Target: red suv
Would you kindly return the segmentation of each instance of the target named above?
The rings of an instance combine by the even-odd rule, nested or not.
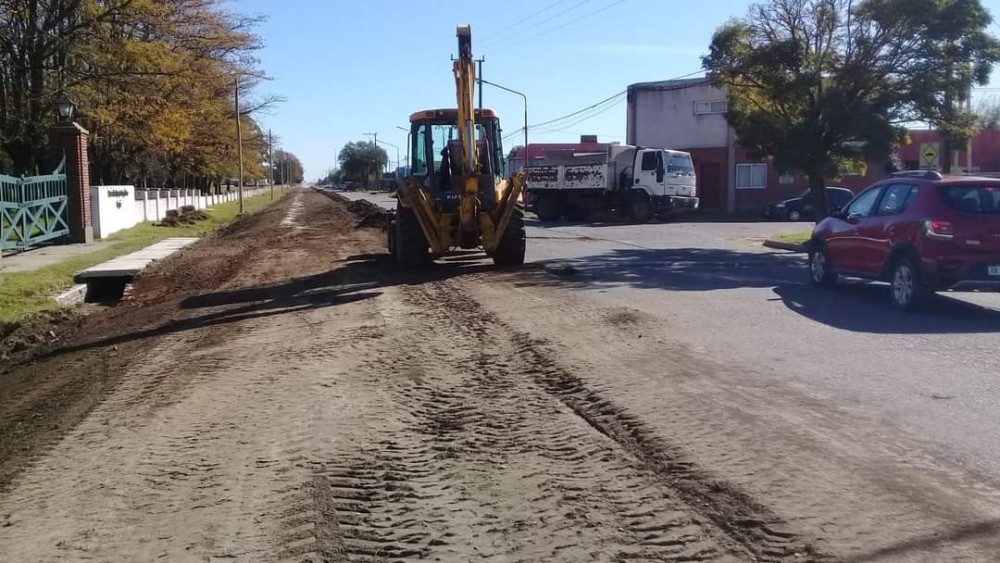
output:
[[[866,189],[842,209],[816,226],[809,244],[809,280],[816,285],[832,285],[840,275],[888,281],[891,286],[890,294],[894,304],[905,311],[919,308],[934,291],[949,290],[1000,289],[1000,179],[963,176],[945,177],[934,171],[906,171],[898,172]]]

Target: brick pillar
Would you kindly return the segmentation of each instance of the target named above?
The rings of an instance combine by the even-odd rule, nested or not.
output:
[[[74,121],[70,123],[58,123],[49,130],[49,143],[52,150],[59,154],[65,154],[66,160],[65,172],[67,177],[68,201],[68,222],[72,241],[78,243],[92,243],[94,239],[90,193],[88,146],[89,132]]]

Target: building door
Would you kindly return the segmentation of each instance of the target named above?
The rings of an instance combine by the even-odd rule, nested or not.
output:
[[[705,209],[720,209],[724,208],[723,196],[724,192],[722,173],[722,166],[718,163],[704,163],[700,165],[697,179],[699,203],[699,207]]]

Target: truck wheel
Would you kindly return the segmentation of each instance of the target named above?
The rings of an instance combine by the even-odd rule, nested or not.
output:
[[[568,208],[566,212],[566,216],[569,221],[576,222],[587,222],[591,216],[590,209],[582,205],[573,205]]]
[[[519,266],[525,263],[526,239],[524,221],[524,209],[519,203],[513,210],[509,222],[497,248],[493,255],[494,264],[501,267],[510,266]]]
[[[533,203],[533,209],[539,220],[546,222],[551,222],[558,221],[562,215],[561,205],[557,198],[553,196],[538,196]]]
[[[401,269],[408,269],[420,267],[429,262],[429,245],[414,211],[410,208],[398,206],[395,223],[395,232],[393,238],[392,247],[396,266]]]
[[[632,220],[636,222],[643,223],[648,222],[653,215],[652,208],[652,204],[647,194],[642,192],[637,192],[632,194],[629,203],[629,214]]]

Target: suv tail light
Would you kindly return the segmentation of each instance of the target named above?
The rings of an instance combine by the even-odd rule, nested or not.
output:
[[[954,230],[950,221],[940,220],[924,220],[922,223],[923,234],[928,238],[938,240],[951,240],[954,236]]]

